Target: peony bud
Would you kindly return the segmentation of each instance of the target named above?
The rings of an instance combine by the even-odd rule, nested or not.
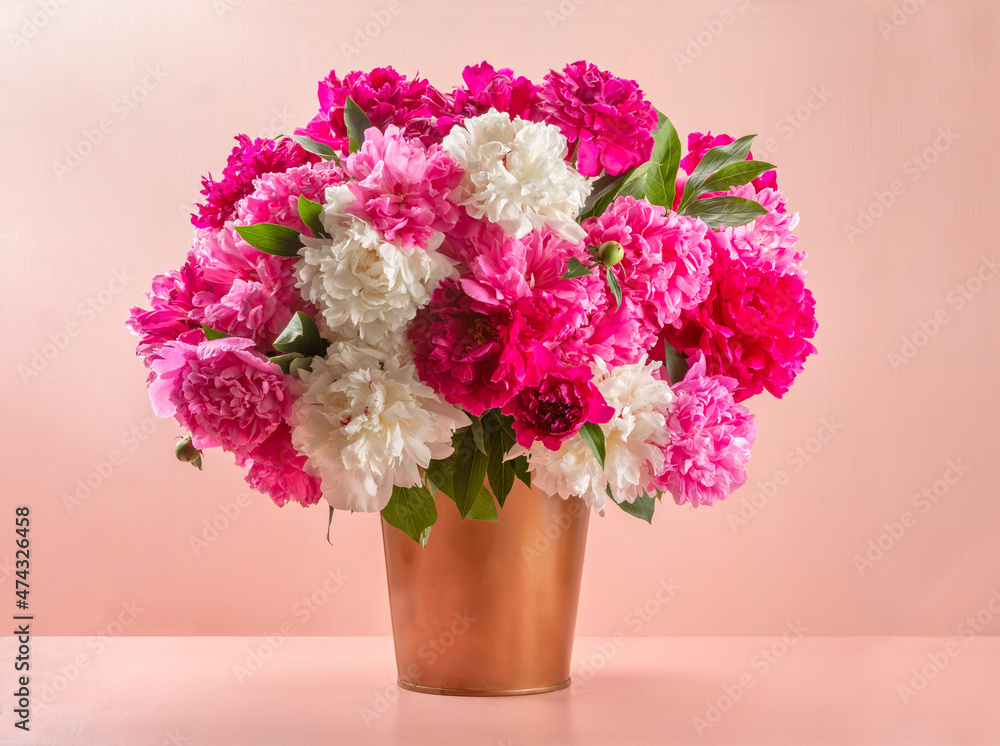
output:
[[[620,263],[624,257],[624,250],[621,244],[616,241],[607,241],[600,246],[598,250],[598,257],[604,267],[609,268],[614,266]]]
[[[190,434],[179,440],[175,446],[175,456],[180,461],[193,464],[201,470],[202,460],[202,452],[193,446]]]

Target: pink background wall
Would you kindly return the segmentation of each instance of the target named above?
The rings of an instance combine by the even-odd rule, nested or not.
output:
[[[774,634],[798,622],[812,635],[948,634],[1000,596],[1000,525],[997,386],[1000,281],[987,197],[997,174],[997,37],[1000,7],[990,1],[784,2],[777,0],[508,2],[500,5],[402,0],[346,3],[219,0],[178,3],[69,2],[44,12],[34,1],[0,6],[0,64],[3,78],[0,243],[4,254],[3,491],[0,523],[12,524],[14,503],[32,505],[32,599],[38,631],[48,634],[135,634],[267,634],[290,622],[298,634],[388,634],[390,627],[377,516],[337,516],[327,545],[325,509],[278,508],[246,489],[230,457],[212,453],[202,474],[172,459],[178,426],[152,416],[125,319],[155,273],[180,265],[191,233],[186,215],[205,170],[220,171],[235,132],[274,136],[308,120],[315,109],[315,81],[327,72],[389,64],[445,87],[458,83],[462,65],[487,59],[532,77],[581,57],[636,81],[679,128],[762,134],[755,154],[778,164],[781,184],[802,217],[800,231],[818,307],[820,350],[785,400],[754,399],[760,430],[748,485],[714,510],[664,506],[650,527],[617,511],[591,524],[579,634]],[[13,596],[13,533],[0,529],[0,598]],[[1000,617],[984,610],[979,630],[1000,633]]]

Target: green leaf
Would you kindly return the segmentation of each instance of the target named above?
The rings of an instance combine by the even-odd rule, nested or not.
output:
[[[607,207],[618,195],[620,189],[632,176],[636,169],[631,168],[618,175],[605,174],[593,183],[592,190],[585,203],[577,221],[581,222],[589,217],[602,214]]]
[[[454,493],[453,497],[463,518],[469,514],[477,498],[486,476],[488,457],[477,447],[471,426],[457,430],[453,440],[456,456],[453,479]]]
[[[299,233],[294,229],[284,226],[267,223],[261,223],[256,225],[236,227],[236,231],[245,241],[258,250],[269,254],[286,257],[294,257],[298,255],[298,251],[303,245]]]
[[[497,506],[493,496],[487,488],[483,485],[467,517],[476,520],[485,520],[497,522],[498,518]]]
[[[454,499],[454,492],[453,479],[456,456],[453,452],[448,458],[439,460],[431,460],[428,466],[424,471],[426,476],[436,488],[450,498]]]
[[[601,467],[604,468],[606,452],[605,448],[605,437],[602,429],[599,424],[587,422],[583,426],[580,431],[580,435],[589,447],[597,459]]]
[[[656,502],[655,498],[644,493],[635,499],[634,503],[623,502],[619,503],[611,500],[627,513],[650,523],[652,518]]]
[[[425,487],[416,486],[407,488],[394,487],[389,502],[381,512],[386,522],[395,527],[400,529],[415,541],[426,542],[425,531],[436,522],[438,515],[433,497]]]
[[[593,274],[593,270],[574,257],[570,257],[568,264],[568,269],[561,279],[569,279]]]
[[[669,380],[672,385],[677,383],[684,378],[689,369],[689,365],[685,357],[673,347],[668,342],[664,341],[664,354],[665,366]]]
[[[737,163],[733,163],[722,168],[707,178],[702,186],[702,193],[725,192],[731,187],[745,185],[765,172],[776,168],[773,164],[757,160],[749,161],[745,160]]]
[[[332,505],[329,507],[328,528],[326,538],[329,544],[332,546],[332,543],[330,539],[330,533],[332,525],[332,521],[334,513],[334,509]]]
[[[606,281],[608,286],[616,300],[616,307],[620,307],[623,298],[620,286],[611,268],[606,269]]]
[[[508,448],[505,444],[505,435],[500,413],[496,410],[490,410],[484,414],[482,420],[488,461],[487,466],[487,476],[490,488],[502,508],[513,485],[514,479],[514,464],[504,459]]]
[[[298,202],[298,212],[300,217],[303,222],[309,229],[315,238],[330,238],[329,234],[325,229],[322,223],[321,216],[323,206],[301,195],[300,194]]]
[[[515,477],[518,479],[528,487],[531,488],[531,476],[530,476],[528,460],[526,455],[520,455],[512,461],[514,468]]]
[[[660,123],[657,131],[654,135],[654,145],[650,160],[651,167],[645,172],[642,193],[649,202],[671,209],[674,201],[676,179],[680,158],[681,145],[677,132],[668,118],[660,112]]]
[[[428,543],[432,528],[432,526],[427,526],[421,534],[419,540],[422,548],[426,548],[427,543]]]
[[[359,106],[348,96],[345,103],[344,118],[345,124],[348,132],[349,142],[349,149],[351,153],[357,152],[360,148],[364,141],[364,135],[365,131],[373,126],[369,118]]]
[[[490,410],[493,419],[498,425],[502,440],[503,449],[506,454],[516,443],[516,435],[513,426],[513,417],[511,416],[502,414],[499,409]]]
[[[206,340],[210,341],[231,336],[209,326],[202,324],[202,327],[205,333]]]
[[[768,212],[757,201],[733,196],[725,196],[695,200],[683,210],[682,214],[698,217],[714,229],[720,225],[726,227],[737,227],[745,224]]]
[[[295,352],[273,356],[269,358],[269,361],[279,366],[285,374],[291,374],[291,364],[296,360],[305,358],[301,353]]]
[[[303,312],[298,311],[273,343],[273,348],[277,351],[283,353],[299,353],[304,356],[324,355],[328,344],[321,336],[314,320]]]
[[[686,182],[680,208],[682,209],[700,194],[706,192],[703,188],[705,181],[712,175],[725,166],[744,161],[749,153],[751,142],[757,135],[747,135],[727,145],[716,146],[708,151],[694,170]]]
[[[339,161],[337,153],[329,146],[323,143],[318,142],[306,136],[300,135],[282,135],[279,137],[286,137],[296,142],[304,149],[325,159]]]
[[[476,447],[486,455],[487,451],[483,429],[483,424],[480,418],[470,414],[471,426]]]

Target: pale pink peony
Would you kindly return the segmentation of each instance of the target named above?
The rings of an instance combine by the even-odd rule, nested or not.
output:
[[[424,147],[418,140],[406,140],[396,126],[388,125],[384,133],[372,128],[367,131],[365,141],[360,150],[344,160],[344,170],[355,180],[348,183],[355,200],[350,212],[366,220],[390,242],[398,241],[403,249],[427,248],[432,231],[449,231],[459,219],[460,209],[450,198],[450,193],[462,178],[462,170],[440,146]]]
[[[251,225],[261,223],[273,223],[293,228],[301,233],[306,233],[306,228],[299,216],[298,204],[300,195],[314,202],[323,203],[325,190],[329,186],[342,183],[345,178],[343,170],[331,161],[298,166],[282,172],[264,174],[255,180],[253,191],[237,204],[235,222],[239,225]]]
[[[746,481],[745,465],[749,462],[751,449],[756,433],[755,419],[747,408],[734,402],[732,393],[736,387],[736,381],[728,377],[707,375],[704,357],[698,356],[693,362],[684,379],[671,387],[678,398],[669,408],[666,419],[667,444],[662,447],[665,458],[664,470],[655,476],[653,485],[670,493],[677,504],[710,505],[725,498]]]
[[[665,208],[626,195],[615,200],[601,216],[589,219],[582,225],[588,232],[587,243],[598,247],[608,241],[617,241],[624,249],[624,259],[612,269],[625,297],[637,308],[643,346],[650,346],[663,326],[673,323],[683,311],[694,308],[705,299],[708,293],[711,246],[707,237],[708,226],[699,219],[665,212]]]
[[[254,348],[254,340],[231,337],[197,343],[198,331],[183,335],[181,340],[165,343],[151,367],[155,377],[148,386],[154,412],[161,417],[174,416],[190,432],[194,446],[201,449],[218,445],[244,459],[284,422],[290,414],[290,398],[282,371]]]
[[[203,321],[205,325],[229,336],[251,338],[259,348],[267,349],[289,322],[293,312],[288,306],[279,302],[272,290],[258,282],[236,279],[227,293],[216,302],[205,307]]]
[[[283,422],[244,459],[238,459],[238,465],[247,470],[246,481],[255,490],[269,496],[279,507],[291,501],[306,506],[317,504],[321,496],[321,482],[319,478],[311,475],[305,470],[306,458],[296,450],[292,442],[290,425]]]
[[[799,221],[799,214],[786,211],[786,201],[782,193],[775,189],[765,188],[758,191],[752,184],[730,188],[730,195],[757,201],[769,212],[744,225],[719,231],[712,237],[719,246],[724,246],[733,256],[737,256],[747,263],[756,263],[770,268],[781,274],[791,273],[805,276],[805,270],[800,266],[807,255],[794,249],[799,239],[793,232]]]
[[[619,174],[648,160],[653,146],[652,132],[656,129],[658,118],[655,109],[644,97],[635,81],[617,77],[581,60],[566,66],[562,72],[550,71],[539,89],[539,107],[546,121],[558,125],[572,147],[575,142],[577,169],[584,175],[595,176],[604,171],[610,174]]]

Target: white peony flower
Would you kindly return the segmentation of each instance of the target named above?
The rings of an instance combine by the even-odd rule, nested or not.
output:
[[[451,440],[454,430],[470,423],[466,415],[446,402],[418,380],[413,363],[396,355],[354,342],[343,341],[332,344],[325,358],[313,358],[312,370],[301,372],[304,393],[293,405],[292,442],[307,458],[306,469],[321,478],[323,496],[334,509],[373,512],[383,509],[391,497],[393,486],[410,487],[423,483],[419,468],[426,467],[431,459],[447,458],[453,451]]]
[[[500,225],[506,232],[520,238],[535,230],[549,225],[571,241],[581,240],[586,234],[575,220],[592,189],[592,184],[565,161],[568,150],[566,138],[555,125],[521,120],[493,109],[482,115],[466,119],[463,124],[454,126],[443,141],[443,147],[465,168],[465,175],[456,189],[455,198],[473,218],[489,220]]]
[[[581,437],[575,436],[563,442],[559,450],[551,451],[538,441],[529,450],[529,459],[535,483],[544,491],[566,498],[577,496],[600,512],[606,504],[606,485],[610,485],[613,497],[618,502],[632,502],[644,492],[651,495],[655,490],[651,484],[652,476],[662,471],[664,464],[662,446],[666,445],[665,414],[676,397],[668,382],[655,378],[652,374],[661,364],[643,359],[636,363],[617,366],[609,371],[605,362],[599,358],[594,361],[595,384],[616,412],[615,418],[601,426],[605,436],[606,455],[604,470]]]
[[[401,330],[430,299],[435,288],[455,271],[452,262],[436,251],[444,236],[436,231],[426,249],[416,247],[406,250],[394,243],[388,243],[371,225],[345,211],[353,198],[346,185],[328,187],[322,217],[324,227],[331,237],[327,239],[302,236],[303,246],[296,268],[299,288],[304,298],[316,304],[331,332],[347,338],[358,336],[366,343],[384,346],[387,337]]]

